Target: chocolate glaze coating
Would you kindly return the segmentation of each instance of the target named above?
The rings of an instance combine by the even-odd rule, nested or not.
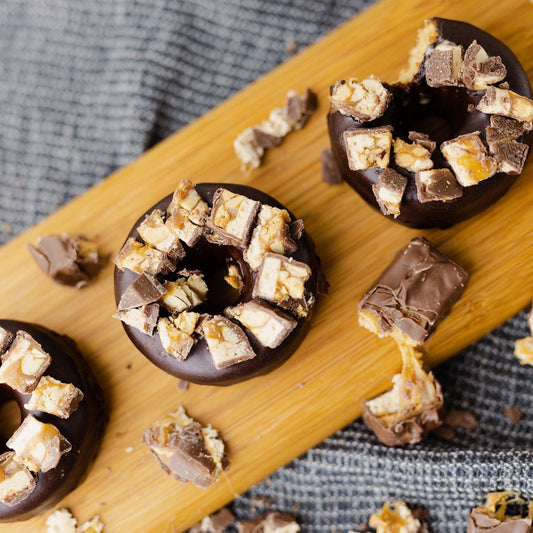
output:
[[[311,308],[307,317],[298,319],[297,325],[291,333],[277,348],[273,349],[262,346],[253,335],[243,328],[256,354],[255,358],[220,369],[216,369],[213,363],[204,338],[198,340],[185,361],[178,361],[167,353],[162,346],[157,332],[149,336],[123,322],[123,326],[132,343],[154,364],[166,372],[181,379],[195,383],[213,385],[229,385],[270,372],[286,361],[294,352],[303,340],[309,328],[315,304]],[[252,290],[256,274],[250,268],[242,256],[242,250],[233,246],[223,246],[210,243],[203,238],[192,248],[187,248],[186,256],[178,264],[177,271],[184,268],[202,271],[209,289],[206,301],[193,310],[201,313],[222,314],[225,307],[252,299]],[[325,283],[313,242],[305,231],[300,239],[296,240],[297,250],[289,256],[312,267],[312,274],[304,286],[316,298]],[[214,193],[218,188],[223,187],[230,191],[278,208],[286,209],[282,204],[262,191],[243,185],[218,183],[203,183],[195,185],[196,191],[211,207]],[[115,268],[114,279],[116,304],[127,288],[138,276],[135,272]],[[222,277],[227,273],[226,258],[239,267],[244,285],[240,296]],[[136,229],[146,215],[156,209],[166,210],[173,195],[169,195],[147,210],[135,223],[127,237],[140,238]],[[291,221],[295,218],[291,213]],[[171,279],[172,274],[166,278]]]
[[[34,338],[53,359],[45,374],[66,383],[71,383],[81,390],[84,396],[77,409],[69,418],[64,419],[38,411],[29,411],[23,407],[31,395],[17,392],[6,385],[0,383],[0,403],[16,400],[21,413],[21,421],[31,413],[42,422],[54,424],[61,433],[72,445],[72,449],[62,456],[58,465],[47,472],[37,472],[37,484],[33,492],[24,500],[12,507],[0,503],[0,522],[22,521],[42,513],[51,508],[79,485],[84,479],[92,462],[95,457],[102,439],[107,418],[103,393],[94,378],[87,363],[77,348],[73,340],[66,336],[60,335],[42,326],[13,320],[0,320],[0,326],[14,334],[19,330],[24,330]],[[6,438],[0,441],[0,454],[7,451]]]
[[[371,186],[377,182],[381,170],[375,168],[358,171],[349,170],[342,132],[351,129],[393,125],[393,136],[407,140],[409,131],[416,131],[429,134],[430,138],[439,144],[445,140],[470,132],[481,130],[481,139],[485,139],[485,127],[490,125],[490,116],[475,109],[468,111],[469,106],[478,104],[485,91],[472,91],[462,87],[447,87],[433,88],[426,85],[423,65],[412,81],[406,85],[400,84],[383,84],[393,95],[392,101],[383,116],[373,121],[361,124],[352,118],[332,109],[328,115],[328,127],[332,150],[345,181],[370,205],[380,210]],[[392,155],[390,167],[409,179],[402,202],[399,216],[395,220],[391,214],[387,217],[405,225],[418,228],[440,227],[444,228],[466,219],[482,211],[500,198],[507,192],[518,176],[498,173],[474,186],[464,187],[462,197],[444,202],[434,201],[424,203],[418,202],[414,174],[394,164]],[[474,39],[483,47],[490,56],[500,56],[507,69],[507,76],[504,81],[508,82],[511,90],[530,99],[532,95],[527,75],[516,57],[507,46],[488,33],[465,22],[436,18],[439,42],[446,40],[462,45],[465,51]],[[449,164],[437,149],[433,155],[435,168],[449,168]],[[528,132],[519,137],[518,141],[531,145],[533,134]],[[420,104],[420,100],[429,101],[424,105]]]

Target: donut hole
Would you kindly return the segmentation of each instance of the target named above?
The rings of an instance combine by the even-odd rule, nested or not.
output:
[[[4,442],[7,441],[21,424],[21,412],[17,401],[10,399],[6,399],[0,405],[0,440]]]

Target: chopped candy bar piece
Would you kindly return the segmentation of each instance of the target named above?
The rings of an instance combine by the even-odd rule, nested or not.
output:
[[[381,173],[376,184],[372,185],[372,190],[380,208],[383,214],[388,215],[392,215],[396,218],[400,213],[400,205],[408,182],[407,178],[401,175],[391,168],[386,168]]]
[[[235,517],[231,511],[227,508],[223,508],[219,511],[211,515],[204,517],[202,521],[192,526],[188,531],[188,533],[224,533],[226,529],[235,519]]]
[[[343,181],[342,174],[334,158],[332,150],[328,148],[321,151],[321,173],[322,181],[327,184],[334,185],[340,185]]]
[[[504,142],[518,139],[527,129],[526,123],[522,123],[515,120],[497,115],[492,115],[490,118],[490,123],[491,125],[486,128],[486,137],[487,143],[491,149],[495,143]]]
[[[483,97],[477,106],[478,111],[489,114],[501,115],[515,119],[522,122],[533,122],[533,100],[518,94],[510,90],[502,89],[491,86],[489,86],[486,91]]]
[[[213,198],[213,204],[208,225],[214,232],[210,239],[217,243],[239,246],[246,246],[248,241],[251,228],[261,204],[260,203],[240,194],[236,194],[221,188],[216,191]]]
[[[514,344],[514,354],[519,360],[522,365],[528,364],[533,366],[533,337],[527,337],[520,339],[516,340]]]
[[[306,264],[281,255],[268,252],[265,255],[253,288],[253,297],[257,297],[265,299],[293,312],[298,316],[307,316],[309,304],[306,301],[305,283],[312,273],[310,267]]]
[[[462,61],[462,47],[449,42],[442,42],[436,46],[427,60],[426,65],[426,82],[431,87],[454,86],[459,85]]]
[[[258,128],[252,128],[253,141],[253,145],[258,148],[263,149],[267,149],[276,147],[280,145],[282,141],[282,138],[268,133]]]
[[[480,90],[486,90],[489,85],[497,83],[505,78],[507,73],[506,68],[499,56],[495,56],[489,57],[486,51],[474,40],[464,54],[463,64],[461,70],[461,77],[463,82],[467,89],[479,91]]]
[[[122,295],[117,308],[120,311],[139,307],[156,302],[166,293],[165,289],[154,277],[147,273],[143,273],[134,281],[131,284]]]
[[[200,327],[208,347],[211,357],[216,368],[220,369],[254,358],[256,355],[250,344],[246,335],[241,328],[228,319],[218,315],[202,320]]]
[[[181,405],[178,410],[163,417],[144,431],[143,442],[148,445],[152,453],[160,465],[167,474],[172,474],[177,480],[185,482],[191,481],[198,486],[204,488],[214,483],[221,472],[230,466],[225,455],[224,444],[220,438],[217,431],[210,426],[201,426],[198,422],[187,415]]]
[[[295,251],[297,247],[290,235],[290,229],[289,224],[291,220],[289,213],[285,210],[263,204],[260,209],[256,224],[248,247],[244,253],[244,258],[254,270],[258,270],[260,266],[265,253],[270,252],[287,255]]]
[[[521,173],[528,155],[529,145],[512,140],[510,141],[494,143],[491,148],[493,154],[495,158],[499,163],[499,170],[505,173],[513,175],[517,175]]]
[[[182,271],[178,273],[184,275],[172,282],[168,281],[164,283],[165,292],[160,301],[164,307],[173,313],[179,313],[199,305],[206,299],[208,288],[201,273],[196,271]]]
[[[63,437],[59,431],[53,424],[43,423],[32,415],[28,415],[7,442],[6,446],[15,451],[17,459],[33,472],[46,472],[56,467],[60,460],[62,455],[70,451],[71,447],[70,443]]]
[[[251,300],[231,308],[227,308],[225,312],[228,316],[237,320],[253,334],[264,347],[275,348],[281,344],[289,335],[297,324],[295,320],[260,300]]]
[[[292,515],[275,511],[273,511],[253,519],[240,521],[236,523],[238,533],[297,533],[300,531],[300,527],[296,520]]]
[[[392,336],[402,343],[417,345],[424,343],[433,332],[438,322],[448,315],[454,303],[459,299],[468,278],[467,272],[456,263],[440,252],[422,237],[413,238],[406,248],[397,253],[391,264],[384,271],[369,291],[363,297],[358,304],[359,324],[381,337]]]
[[[42,348],[30,335],[23,331],[18,331],[10,347],[2,356],[2,363],[0,367],[0,383],[5,383],[17,391],[24,393],[28,393],[34,390],[41,377],[48,367],[51,361],[51,357]]]
[[[302,128],[310,117],[316,110],[318,106],[318,103],[316,95],[311,89],[307,88],[304,94],[300,96],[294,91],[289,91],[287,94],[286,111],[287,109],[287,117],[291,124],[293,130],[298,130]]]
[[[167,211],[169,216],[166,223],[173,232],[176,233],[181,240],[191,247],[196,243],[202,234],[209,212],[209,207],[201,198],[190,181],[186,179],[180,181],[174,193]]]
[[[371,400],[363,402],[363,419],[367,426],[371,428],[379,439],[388,446],[392,446],[418,442],[429,432],[442,424],[442,414],[443,398],[440,386],[431,373],[424,372],[421,363],[421,354],[417,352],[410,346],[400,345],[402,356],[403,364],[401,373],[392,377],[393,386],[390,390]]]
[[[173,357],[181,361],[187,358],[196,341],[193,337],[193,334],[200,314],[192,312],[183,312],[174,318],[159,318],[158,325],[158,332],[163,348]]]
[[[423,146],[431,154],[433,153],[436,147],[436,142],[431,140],[427,134],[414,131],[410,131],[408,135],[409,140],[414,143]]]
[[[7,350],[14,338],[14,335],[9,331],[1,327],[0,328],[0,355],[1,355]]]
[[[38,410],[63,418],[67,418],[77,409],[80,402],[83,398],[83,392],[72,384],[64,383],[49,376],[43,376],[32,393],[30,399],[24,406],[27,410]]]
[[[104,524],[100,518],[98,514],[89,520],[78,526],[75,533],[102,533],[104,528]]]
[[[0,502],[9,506],[15,506],[29,496],[34,490],[36,485],[36,481],[34,477],[27,467],[18,461],[14,452],[10,451],[0,454]]]
[[[369,525],[376,529],[376,533],[420,533],[425,530],[422,527],[423,525],[419,519],[415,517],[407,505],[402,501],[389,501],[385,502],[380,512],[372,514],[369,520]]]
[[[137,228],[138,233],[146,244],[166,254],[175,261],[184,257],[185,252],[177,234],[174,230],[174,225],[164,221],[164,212],[156,209],[149,214],[145,218]]]
[[[125,323],[150,336],[152,335],[158,319],[160,306],[157,304],[148,304],[150,305],[145,305],[139,308],[134,308],[116,312],[113,317],[118,319]]]
[[[401,167],[406,169],[411,172],[414,172],[431,169],[433,166],[433,162],[431,158],[431,153],[423,144],[414,142],[413,144],[406,143],[403,139],[398,138],[394,140],[394,155],[396,164]]]
[[[127,269],[139,274],[146,273],[156,276],[159,274],[164,274],[169,272],[175,270],[175,265],[171,262],[166,254],[158,250],[147,245],[144,245],[130,236],[114,260],[115,265],[121,270]]]
[[[371,168],[385,168],[389,165],[392,140],[392,128],[388,126],[375,128],[347,130],[343,134],[345,142],[349,168],[352,170],[361,170]]]
[[[390,93],[376,77],[370,77],[359,82],[356,78],[351,78],[347,81],[337,82],[332,88],[330,99],[331,105],[343,114],[351,116],[360,122],[364,122],[374,120],[382,116],[389,104],[392,97]]]
[[[415,176],[415,181],[417,189],[417,197],[419,202],[440,201],[445,202],[462,196],[463,190],[461,186],[457,181],[453,173],[447,168],[435,169],[417,172]]]
[[[482,141],[479,136],[479,132],[472,132],[441,143],[441,149],[442,153],[452,168],[459,183],[464,187],[475,185],[495,174],[498,169],[498,164],[488,153]]]
[[[61,508],[50,514],[46,520],[47,529],[46,533],[77,533],[76,531],[77,521],[67,508]]]
[[[226,276],[224,276],[224,280],[231,286],[235,289],[240,292],[243,287],[243,282],[240,270],[238,266],[234,264],[228,264],[228,272]]]

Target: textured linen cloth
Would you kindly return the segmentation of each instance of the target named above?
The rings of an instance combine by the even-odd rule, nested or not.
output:
[[[255,0],[184,1],[170,0],[2,0],[0,10],[0,243],[6,242],[147,149],[202,114],[289,57],[287,44],[296,42],[301,50],[370,4],[371,0],[302,0],[279,2]],[[237,499],[232,506],[239,518],[249,518],[265,509],[257,502],[270,500],[270,509],[295,512],[305,532],[321,532],[357,530],[388,499],[400,499],[428,510],[433,531],[445,532],[465,531],[468,510],[482,502],[489,491],[513,488],[533,497],[533,410],[529,393],[533,368],[521,366],[512,354],[514,339],[528,335],[525,311],[435,371],[444,389],[448,407],[469,409],[479,422],[475,429],[457,429],[452,441],[432,436],[420,444],[396,449],[383,447],[360,421],[356,421]],[[516,426],[502,414],[506,405],[522,409],[524,418]]]

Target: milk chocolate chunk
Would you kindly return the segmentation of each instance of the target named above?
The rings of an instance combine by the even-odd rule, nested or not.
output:
[[[383,504],[382,508],[379,512],[372,514],[369,520],[369,525],[376,529],[376,533],[391,533],[395,532],[410,533],[421,533],[427,530],[427,524],[419,519],[403,501],[399,500],[395,501],[388,501]]]
[[[351,170],[362,170],[372,168],[388,168],[390,160],[390,154],[392,143],[392,126],[381,127],[365,129],[355,129],[344,131],[343,136],[346,148],[346,152],[348,165]]]
[[[363,402],[363,419],[365,423],[375,434],[380,441],[389,446],[395,446],[410,443],[417,443],[428,433],[442,424],[443,398],[440,385],[431,374],[424,371],[421,362],[421,354],[409,346],[401,345],[403,366],[401,373],[392,377],[393,385],[392,389],[377,397]]]
[[[25,499],[32,493],[36,486],[36,479],[30,471],[25,465],[18,461],[14,452],[10,451],[0,454],[0,502],[11,507],[16,505]]]
[[[415,182],[417,190],[417,196],[419,201],[423,203],[433,201],[440,201],[445,202],[462,196],[463,190],[461,186],[457,181],[453,173],[447,168],[441,169],[433,169],[417,172],[415,175]]]
[[[298,95],[295,91],[288,91],[286,106],[288,119],[293,125],[293,130],[298,130],[302,128],[310,117],[316,110],[318,106],[317,95],[308,87],[302,96]]]
[[[507,71],[505,66],[502,61],[501,57],[497,56],[489,57],[486,51],[474,40],[467,49],[464,55],[463,63],[461,69],[461,77],[463,82],[467,89],[474,90],[486,90],[489,85],[497,83],[506,77]]]
[[[426,62],[426,81],[429,87],[433,87],[454,86],[459,85],[462,60],[462,47],[449,42],[443,42],[436,46]]]
[[[253,144],[257,147],[263,149],[267,149],[276,147],[280,145],[282,141],[282,138],[268,133],[258,128],[252,128],[253,140]]]
[[[408,182],[407,178],[390,168],[386,168],[381,173],[376,184],[371,187],[382,213],[386,215],[392,215],[396,218],[400,213],[400,204]]]
[[[64,233],[60,235],[52,235],[40,237],[35,245],[28,245],[29,250],[37,263],[46,275],[59,284],[81,288],[88,284],[107,263],[107,257],[101,257],[98,252],[96,244],[80,236],[74,237]]]
[[[515,119],[522,122],[533,122],[533,100],[523,96],[510,90],[498,88],[493,86],[489,86],[486,91],[483,97],[476,108],[483,113],[501,115]]]
[[[297,533],[300,531],[300,527],[297,521],[291,514],[272,511],[256,518],[237,522],[236,525],[238,533]]]
[[[529,147],[527,144],[513,140],[509,141],[493,143],[492,148],[492,152],[495,158],[499,163],[501,171],[510,174],[516,175],[521,174],[527,158]]]
[[[483,506],[479,506],[473,509],[469,514],[467,532],[472,533],[490,532],[493,533],[532,533],[532,520],[529,502],[515,491],[509,490],[507,491],[489,493]]]
[[[230,466],[226,456],[224,443],[220,438],[217,431],[210,426],[202,426],[195,420],[188,416],[181,405],[178,410],[163,417],[144,431],[143,442],[148,445],[153,455],[162,468],[167,474],[171,474],[178,480],[184,482],[191,482],[200,487],[205,488],[214,483],[221,472]]]
[[[226,507],[211,515],[204,517],[202,521],[192,526],[188,531],[188,533],[223,533],[230,524],[235,520],[235,515]]]
[[[419,132],[414,131],[410,131],[408,135],[409,140],[411,140],[414,144],[418,144],[422,146],[431,154],[433,153],[436,148],[436,142],[431,140],[427,134]]]
[[[159,314],[160,305],[156,304],[148,304],[150,305],[145,305],[138,308],[133,308],[121,311],[117,311],[112,318],[116,318],[145,334],[151,336],[156,326]]]
[[[528,130],[527,124],[516,120],[497,115],[492,115],[490,118],[490,126],[487,126],[485,130],[487,143],[490,149],[495,143],[509,141],[518,139],[524,132]]]
[[[404,249],[397,253],[392,262],[381,275],[370,290],[363,296],[358,305],[359,323],[381,337],[392,336],[400,341],[413,345],[419,345],[425,342],[433,332],[438,322],[448,315],[454,303],[459,299],[469,275],[463,268],[440,252],[423,237],[415,237]]]
[[[123,294],[119,302],[117,309],[120,311],[144,306],[158,301],[166,292],[164,287],[158,282],[156,278],[151,275],[143,272],[127,289]]]
[[[334,158],[332,150],[328,148],[321,151],[321,177],[323,182],[330,185],[340,185],[343,181],[342,174]]]
[[[1,355],[7,350],[14,338],[14,335],[9,331],[1,327],[0,328],[0,355]]]

